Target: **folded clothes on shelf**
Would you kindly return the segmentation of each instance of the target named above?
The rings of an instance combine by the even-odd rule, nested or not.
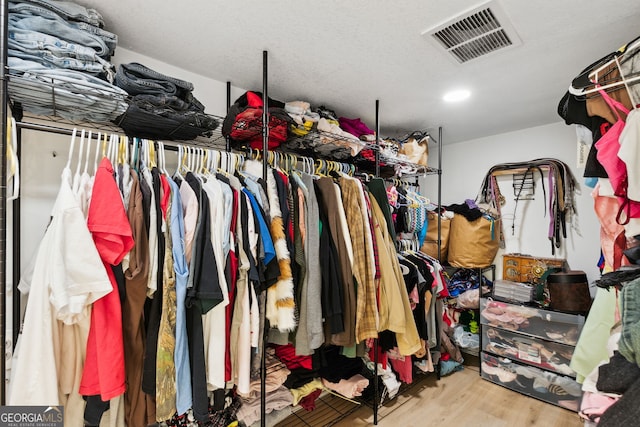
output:
[[[102,29],[104,23],[101,15],[94,9],[88,9],[76,3],[45,0],[35,0],[31,1],[15,1],[9,3],[8,30],[8,55],[39,63],[47,68],[81,71],[113,83],[114,73],[114,66],[108,61],[113,54],[117,43],[117,36]]]
[[[165,75],[138,63],[120,64],[116,74],[115,81],[116,85],[124,90],[131,96],[128,107],[126,112],[113,121],[127,133],[141,137],[180,140],[191,140],[201,136],[211,136],[213,131],[219,126],[220,122],[211,116],[204,113],[205,107],[192,93],[194,87],[192,83],[173,77]]]
[[[36,62],[26,60],[16,57],[8,57],[9,71],[9,95],[14,105],[19,105],[23,109],[34,114],[45,116],[57,116],[74,121],[109,122],[125,112],[128,106],[126,101],[127,93],[121,89],[87,73],[73,70],[48,68]]]

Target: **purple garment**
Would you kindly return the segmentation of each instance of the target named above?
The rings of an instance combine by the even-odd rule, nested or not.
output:
[[[465,202],[470,209],[479,209],[478,206],[474,200],[470,199],[466,199]]]
[[[341,129],[359,138],[363,135],[372,135],[376,133],[367,126],[360,118],[352,119],[341,117],[338,119]]]

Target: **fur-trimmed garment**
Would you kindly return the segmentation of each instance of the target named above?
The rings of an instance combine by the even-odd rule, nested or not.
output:
[[[267,292],[266,315],[271,327],[276,328],[282,332],[293,331],[297,326],[294,293],[294,286],[291,267],[290,255],[287,245],[276,182],[273,174],[273,170],[269,169],[267,175],[267,193],[271,216],[270,231],[273,242],[280,271],[277,282],[268,288]],[[254,161],[247,161],[244,166],[245,170],[255,176],[262,176],[262,163]]]

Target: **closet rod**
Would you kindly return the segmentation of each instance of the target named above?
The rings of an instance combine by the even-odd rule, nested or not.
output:
[[[44,132],[71,136],[73,133],[73,129],[40,124],[28,122],[16,122],[17,128],[21,130],[24,129]],[[195,145],[188,142],[190,141],[163,141],[165,150],[172,151],[178,151],[178,145],[189,146],[195,146],[206,149],[212,149],[217,151],[221,151],[220,148],[209,147],[205,147],[200,144]],[[98,139],[98,131],[92,132],[91,139]],[[105,131],[105,133],[109,133],[109,131]],[[114,131],[113,133],[119,133]]]
[[[0,99],[1,107],[0,119],[1,125],[0,140],[0,323],[1,335],[0,344],[0,369],[1,373],[0,382],[0,405],[6,405],[6,301],[6,260],[7,256],[6,227],[6,174],[7,158],[6,154],[7,128],[8,82],[6,73],[8,66],[8,4],[7,0],[0,0],[0,82]]]

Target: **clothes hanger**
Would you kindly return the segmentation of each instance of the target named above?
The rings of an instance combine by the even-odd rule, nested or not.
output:
[[[13,178],[13,190],[11,195],[7,197],[7,201],[15,200],[19,197],[20,179],[20,175],[19,160],[17,156],[17,125],[14,117],[10,117],[8,120],[8,129],[7,136],[10,140],[7,145],[9,157],[12,159],[11,163]]]
[[[235,170],[233,172],[234,174],[237,170],[241,170],[243,167],[246,160],[245,156],[240,154],[232,154],[232,156],[234,156],[236,160],[235,164],[234,162],[234,166]]]
[[[604,58],[609,58],[605,62],[589,72],[589,81],[597,80],[600,73],[616,63],[619,67],[620,62],[625,62],[640,52],[640,37],[637,37],[626,44],[616,51]],[[621,57],[623,61],[620,61]]]
[[[81,135],[78,154],[76,170],[74,175],[72,183],[72,190],[74,194],[78,193],[80,185],[80,173],[82,162],[82,158],[83,154],[85,137],[86,133],[84,129],[81,130]]]
[[[222,153],[216,150],[210,150],[209,157],[210,161],[209,170],[216,171],[220,173],[226,174],[229,172],[230,168],[231,157],[226,153]]]
[[[123,165],[128,163],[128,138],[124,135],[120,135],[119,137],[118,148],[118,165]]]
[[[572,82],[569,88],[571,94],[579,96],[597,93],[601,90],[607,90],[625,85],[629,93],[628,84],[640,81],[640,75],[630,76],[625,80],[620,64],[640,53],[640,36],[625,45],[620,49],[607,55],[588,67],[577,77]],[[609,84],[605,77],[611,72],[610,69],[614,64],[618,70],[621,76]],[[593,87],[600,82],[600,87]],[[606,69],[607,72],[603,73]]]
[[[183,169],[184,165],[185,154],[184,153],[184,148],[182,144],[178,144],[177,148],[178,150],[178,159],[175,171],[173,176],[179,179],[180,180],[184,180],[184,177],[182,175],[181,170]]]
[[[139,152],[138,139],[137,137],[133,137],[132,142],[132,153],[130,167],[134,169],[137,173],[138,171],[138,164],[137,164],[139,157]]]
[[[77,132],[77,128],[74,128],[72,132],[70,145],[67,163],[66,162],[65,169],[70,169],[71,162],[71,158],[73,154]]]
[[[148,148],[148,154],[149,168],[152,169],[156,167],[157,167],[157,161],[156,152],[155,141],[151,140],[147,140]]]
[[[103,141],[103,134],[100,132],[98,132],[98,136],[96,145],[96,149],[94,157],[94,167],[92,173],[94,177],[98,169],[98,166],[99,156],[101,152],[101,143],[102,145],[102,151],[104,154],[104,145],[106,141],[107,140]],[[106,132],[104,136],[106,137]]]
[[[204,148],[200,148],[201,154],[200,161],[200,165],[201,173],[203,176],[207,176],[207,177],[211,175],[210,169],[207,166],[209,160],[209,156],[210,150],[205,150]]]
[[[88,132],[87,143],[87,147],[84,166],[83,175],[88,175],[88,171],[89,159],[91,149],[92,141],[92,137],[93,135],[91,131]],[[99,144],[99,138],[96,143]],[[96,151],[97,149],[97,144],[96,146]]]
[[[118,136],[114,134],[111,134],[110,136],[108,148],[108,155],[107,155],[109,159],[111,164],[114,165],[116,160],[117,148],[117,144]]]
[[[170,176],[166,168],[166,153],[164,145],[164,142],[160,141],[158,143],[159,150],[158,151],[158,156],[160,164],[160,170],[164,175],[168,177]]]

